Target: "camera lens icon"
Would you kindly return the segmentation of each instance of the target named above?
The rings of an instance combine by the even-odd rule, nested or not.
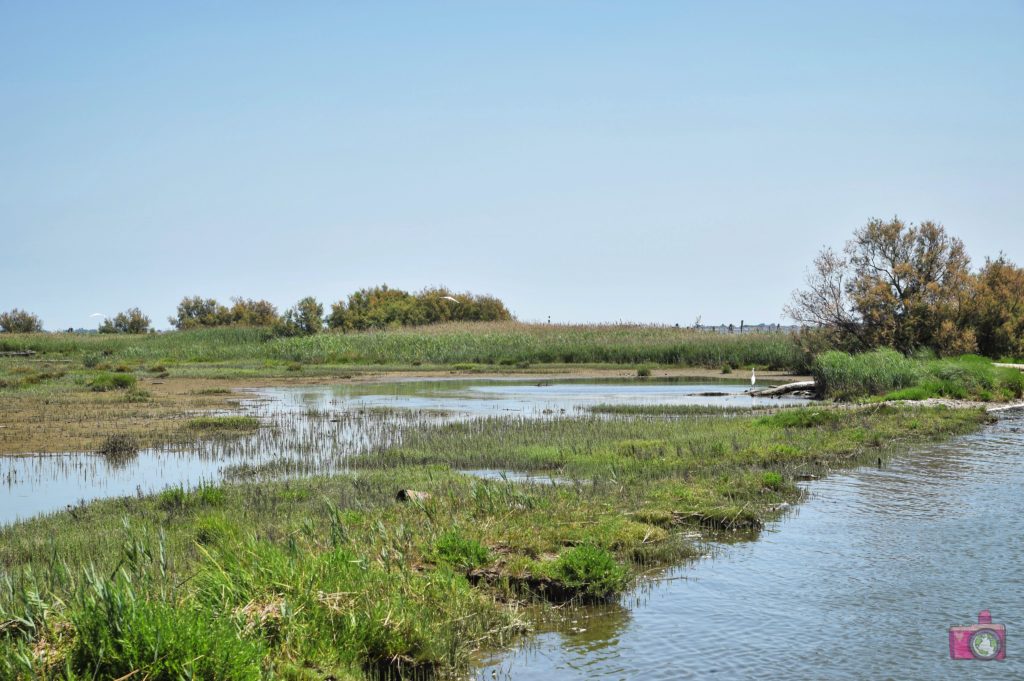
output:
[[[980,629],[971,635],[969,641],[969,648],[975,659],[986,660],[995,659],[1001,649],[1001,642],[997,632],[991,629]]]
[[[1006,652],[1006,629],[1004,625],[998,624],[993,624],[989,611],[984,610],[979,613],[977,625],[955,626],[949,628],[949,646],[951,658],[957,660],[1005,660]]]

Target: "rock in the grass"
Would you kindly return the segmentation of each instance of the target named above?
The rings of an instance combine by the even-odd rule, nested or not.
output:
[[[424,502],[430,499],[430,494],[425,492],[408,489],[401,489],[396,496],[396,500],[401,502],[414,501]]]

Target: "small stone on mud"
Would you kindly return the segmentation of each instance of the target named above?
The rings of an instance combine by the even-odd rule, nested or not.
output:
[[[429,500],[431,495],[425,492],[408,489],[401,489],[396,495],[396,500],[404,502],[411,501],[418,501],[423,502]]]

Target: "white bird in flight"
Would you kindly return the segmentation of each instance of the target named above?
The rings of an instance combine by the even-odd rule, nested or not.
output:
[[[89,317],[101,317],[105,318],[108,316],[102,313],[96,312],[91,314],[90,313]]]
[[[451,296],[442,296],[441,299],[448,300],[457,303],[461,302],[455,298]]]

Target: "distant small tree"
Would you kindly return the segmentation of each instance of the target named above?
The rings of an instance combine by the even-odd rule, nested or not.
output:
[[[230,310],[212,298],[204,299],[199,296],[183,298],[179,304],[175,316],[169,318],[170,323],[180,330],[202,327],[223,326],[231,323]]]
[[[512,319],[512,315],[500,300],[491,296],[466,293],[455,293],[445,287],[427,288],[415,294],[399,289],[390,288],[386,285],[362,289],[350,295],[347,301],[339,301],[333,305],[326,322],[331,329],[352,330],[376,329],[403,326],[416,326],[451,321],[491,321]]]
[[[26,311],[15,308],[7,312],[0,313],[0,332],[13,333],[32,333],[42,331],[42,320],[37,316]]]
[[[248,326],[273,326],[278,323],[280,318],[276,307],[268,301],[262,300],[245,299],[240,297],[232,298],[233,305],[230,310],[231,323]]]
[[[347,303],[338,302],[332,306],[332,312],[327,320],[332,329],[361,330],[411,324],[418,314],[415,298],[404,290],[391,288],[386,285],[361,289],[349,295]]]
[[[323,306],[314,297],[310,296],[302,299],[293,307],[286,310],[277,326],[278,332],[287,335],[310,335],[318,333],[323,330],[324,322],[324,315]]]
[[[150,318],[142,313],[139,308],[134,307],[116,315],[111,319],[105,319],[98,329],[100,333],[144,334],[149,332],[151,322]]]
[[[346,330],[351,327],[347,324],[348,316],[348,308],[345,300],[339,300],[331,305],[331,310],[325,319],[327,327],[332,330]]]

